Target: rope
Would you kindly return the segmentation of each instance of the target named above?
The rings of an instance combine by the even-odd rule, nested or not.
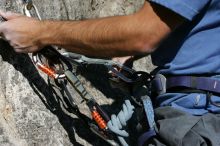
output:
[[[131,104],[129,100],[126,100],[124,104],[123,103],[123,108],[119,113],[116,117],[116,115],[112,115],[111,118],[111,119],[107,124],[108,128],[114,133],[116,134],[120,142],[123,146],[128,146],[128,145],[124,138],[129,136],[129,134],[124,130],[122,130],[123,126],[126,126],[127,125],[127,121],[131,118],[133,113],[134,113],[134,106],[132,105]]]

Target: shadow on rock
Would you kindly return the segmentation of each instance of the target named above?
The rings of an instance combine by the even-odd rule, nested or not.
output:
[[[105,96],[107,98],[113,99],[114,102],[110,105],[100,105],[109,113],[114,114],[118,112],[121,108],[122,104],[123,103],[125,99],[129,99],[130,97],[130,95],[128,91],[122,91],[121,89],[112,87],[112,86],[109,79],[110,77],[110,76],[106,67],[102,65],[89,65],[85,67],[87,68],[80,68],[80,72],[82,76],[86,78],[86,80],[90,81],[92,85],[93,86],[98,90],[102,92]],[[125,89],[128,90],[130,89]]]

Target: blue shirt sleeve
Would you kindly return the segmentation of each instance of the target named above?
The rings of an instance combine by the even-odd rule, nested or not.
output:
[[[208,4],[210,0],[148,0],[149,2],[153,2],[163,6],[171,10],[180,15],[189,20],[191,20]]]

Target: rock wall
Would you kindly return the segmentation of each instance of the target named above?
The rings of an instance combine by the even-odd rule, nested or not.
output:
[[[31,60],[30,55],[24,54],[16,54],[6,41],[0,40],[0,146],[51,146],[94,145],[99,146],[103,145],[103,141],[99,139],[88,130],[74,114],[71,114],[64,109],[61,100],[60,94],[53,90],[50,85],[47,77],[36,69]],[[139,9],[143,3],[143,0],[32,0],[38,8],[43,19],[76,20],[101,17],[112,15],[123,15],[132,13]],[[82,71],[83,77],[80,77],[88,90],[108,112],[113,112],[117,111],[118,107],[121,103],[123,94],[120,93],[116,90],[112,90],[106,82],[108,80],[102,67],[92,67],[87,70]],[[22,0],[0,0],[0,6],[1,10],[13,11],[21,13],[22,11]],[[146,63],[150,60],[145,58],[135,63],[136,69],[141,70],[151,67]],[[73,90],[71,94],[75,94]],[[112,107],[115,111],[111,111]]]

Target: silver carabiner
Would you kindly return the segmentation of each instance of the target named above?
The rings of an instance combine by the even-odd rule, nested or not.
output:
[[[32,17],[31,10],[33,9],[36,14],[36,15],[39,20],[43,20],[42,19],[38,10],[36,6],[37,5],[34,5],[32,1],[28,1],[28,2],[24,4],[23,12],[26,16],[31,17]]]

